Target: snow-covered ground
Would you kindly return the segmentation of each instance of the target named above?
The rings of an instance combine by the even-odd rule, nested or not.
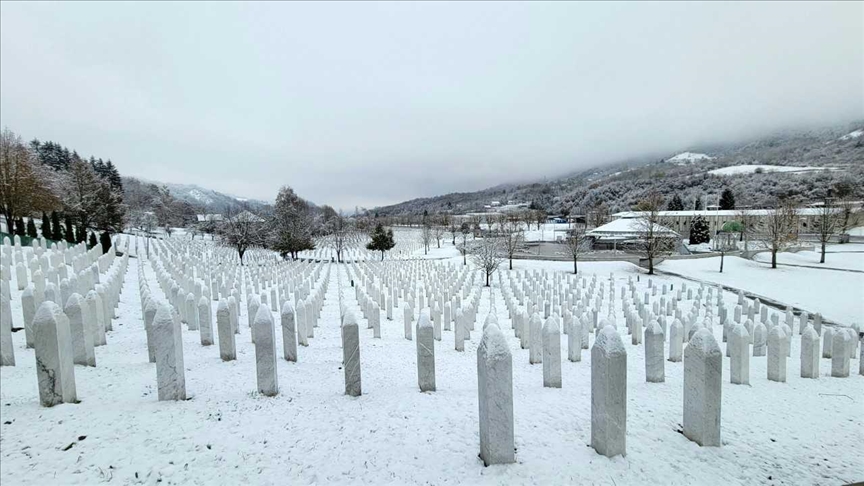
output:
[[[672,163],[676,163],[680,165],[707,160],[711,160],[715,158],[702,153],[684,152],[667,159],[666,158],[666,162]]]
[[[788,266],[779,266],[775,270],[765,264],[736,257],[726,256],[723,273],[719,273],[720,257],[684,260],[666,260],[656,268],[661,271],[668,271],[708,282],[730,286],[752,292],[791,305],[802,308],[812,313],[820,312],[828,318],[849,325],[856,323],[864,326],[864,273],[847,272]]]
[[[106,346],[96,348],[97,368],[74,367],[80,403],[40,408],[32,350],[25,349],[23,331],[13,335],[18,366],[0,368],[0,481],[3,485],[50,484],[606,484],[732,485],[771,484],[842,484],[864,479],[862,457],[864,377],[830,378],[830,360],[822,359],[819,380],[799,379],[799,345],[796,331],[785,384],[766,381],[766,357],[751,358],[751,386],[729,385],[729,360],[723,359],[722,448],[702,448],[682,436],[682,363],[666,363],[666,383],[645,383],[644,346],[632,346],[619,311],[617,323],[628,353],[627,456],[607,459],[590,448],[590,351],[583,351],[581,363],[566,362],[567,339],[562,339],[563,389],[542,387],[542,365],[532,365],[514,337],[497,278],[492,289],[483,289],[477,327],[463,353],[455,352],[453,331],[443,331],[443,340],[435,343],[437,392],[421,393],[417,389],[416,344],[404,339],[400,307],[393,322],[382,318],[382,339],[373,339],[364,319],[359,320],[363,395],[354,399],[343,394],[338,304],[339,281],[350,309],[359,310],[353,291],[346,283],[344,265],[333,265],[319,327],[307,348],[300,347],[298,363],[278,362],[280,395],[269,399],[256,393],[255,356],[243,304],[236,362],[221,362],[217,345],[202,348],[197,332],[184,329],[183,342],[188,402],[157,402],[155,365],[148,363],[138,290],[138,265],[143,265],[152,292],[161,293],[151,266],[145,259],[130,259],[117,319]],[[476,353],[483,317],[495,311],[513,356],[516,464],[484,467],[479,459]],[[831,316],[838,302],[854,300],[861,287],[845,281],[821,286],[801,277],[808,269],[788,268],[766,271],[761,264],[727,258],[727,274],[743,285],[759,277],[782,299],[795,300],[799,294],[840,294],[836,300],[814,298],[807,309]],[[604,282],[612,273],[616,292],[632,277],[640,294],[647,290],[648,278],[633,264],[580,263],[580,272]],[[570,272],[571,263],[519,260],[516,269]],[[663,263],[705,277],[714,259]],[[441,264],[462,264],[451,245],[432,249],[428,258],[446,258]],[[13,322],[21,327],[20,293],[13,288]],[[654,276],[653,284],[683,285],[679,277]],[[726,306],[733,309],[737,296],[724,291]],[[714,325],[714,335],[721,341],[721,327]],[[277,349],[281,350],[281,333],[276,331]]]
[[[794,253],[778,253],[777,260],[779,264],[811,266],[817,268],[831,268],[860,271],[864,273],[864,244],[833,244],[827,246],[825,263],[819,263],[821,255],[817,244],[817,251],[802,251]],[[770,252],[758,253],[755,257],[756,261],[770,263],[771,259]]]
[[[844,140],[842,141],[858,138],[864,135],[864,129],[858,129],[840,137],[839,136],[839,140]]]
[[[817,171],[836,170],[840,169],[829,167],[808,167],[767,165],[749,164],[729,166],[709,171],[710,174],[721,175],[730,175],[751,174],[759,170],[763,172],[782,172],[797,173]]]

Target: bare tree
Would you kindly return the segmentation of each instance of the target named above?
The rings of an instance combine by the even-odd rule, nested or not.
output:
[[[145,240],[145,250],[147,258],[149,259],[149,252],[150,240],[153,234],[154,230],[157,226],[157,222],[156,218],[152,212],[141,210],[137,210],[132,213],[130,220],[130,224],[137,229],[139,233],[143,233]]]
[[[588,211],[587,218],[587,223],[592,229],[603,225],[609,222],[610,216],[610,211],[608,207],[604,202],[600,202],[593,207],[592,209]]]
[[[429,247],[433,238],[433,234],[432,229],[427,223],[422,226],[420,235],[421,241],[424,247],[424,255],[428,254]]]
[[[535,210],[533,213],[534,221],[535,221],[537,225],[537,229],[539,230],[541,229],[541,225],[545,223],[546,221],[547,215],[545,211],[541,210]]]
[[[243,257],[247,250],[264,245],[266,241],[266,232],[264,226],[264,221],[247,210],[238,211],[233,208],[228,208],[225,218],[219,229],[222,244],[234,248],[238,253],[241,265],[243,265]]]
[[[50,211],[59,205],[51,184],[52,174],[39,164],[30,148],[22,142],[20,136],[5,128],[0,136],[0,208],[6,221],[8,233],[13,233],[13,223],[17,218],[30,215],[38,211]]]
[[[490,277],[497,270],[504,259],[503,243],[501,238],[486,237],[475,241],[470,250],[473,262],[484,271],[486,278],[486,287],[490,286]]]
[[[352,228],[350,222],[345,219],[341,211],[338,214],[325,224],[324,230],[326,234],[324,238],[325,245],[333,249],[336,254],[337,262],[341,264],[343,254],[346,248],[350,245],[359,242],[358,234]]]
[[[472,232],[471,228],[469,223],[463,222],[460,227],[461,240],[461,244],[457,248],[463,257],[463,265],[467,265],[467,258],[466,256],[469,251],[468,242],[468,237]]]
[[[578,261],[580,256],[589,249],[590,241],[586,234],[587,232],[585,225],[576,225],[574,228],[570,229],[568,235],[561,242],[566,248],[574,263],[574,274],[577,274],[578,270]]]
[[[825,263],[826,249],[827,244],[836,233],[839,227],[843,222],[844,213],[841,208],[834,207],[831,203],[831,199],[826,197],[823,201],[823,205],[818,210],[815,223],[817,234],[821,247],[820,263]]]
[[[663,221],[659,214],[664,203],[662,195],[656,192],[650,194],[637,205],[637,211],[641,212],[640,216],[636,218],[634,224],[639,234],[639,241],[638,245],[642,253],[648,261],[648,275],[654,275],[654,260],[659,257],[674,250],[675,240],[678,236],[674,234],[670,234],[668,229],[663,226]]]
[[[790,197],[782,200],[778,200],[773,210],[769,212],[765,218],[761,234],[762,241],[765,247],[769,249],[771,253],[771,268],[777,268],[777,263],[776,258],[778,253],[786,250],[797,240],[798,218],[796,206]]]
[[[502,231],[503,249],[509,261],[509,269],[513,270],[513,260],[514,256],[519,250],[523,249],[525,240],[524,236],[524,232],[518,224],[510,224],[506,223],[506,219],[502,219],[501,225]]]
[[[442,218],[432,218],[432,231],[434,239],[436,240],[437,246],[440,250],[441,244],[441,240],[447,230]]]
[[[452,217],[453,216],[448,216],[447,221],[447,228],[452,238],[452,243],[454,247],[456,244],[456,238],[460,231],[460,225],[456,222],[456,218]]]
[[[740,237],[744,242],[744,251],[749,252],[749,243],[751,239],[760,233],[760,228],[763,222],[760,216],[755,211],[746,209],[743,209],[737,212],[737,217],[740,223]]]

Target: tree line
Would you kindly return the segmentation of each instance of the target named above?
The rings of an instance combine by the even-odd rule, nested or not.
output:
[[[104,251],[110,247],[110,234],[122,231],[125,224],[127,208],[123,200],[123,185],[121,176],[112,162],[92,157],[85,159],[62,145],[49,141],[43,143],[36,139],[26,144],[19,135],[6,128],[0,135],[0,208],[9,232],[24,236],[37,237],[34,218],[41,216],[42,237],[53,240],[64,240],[71,243],[87,241],[95,246],[95,232],[99,232]]]

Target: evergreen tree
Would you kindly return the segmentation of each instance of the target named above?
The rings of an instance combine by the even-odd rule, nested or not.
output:
[[[32,218],[28,218],[27,225],[27,235],[32,238],[38,238],[38,235],[36,226],[33,218],[31,217]]]
[[[719,206],[720,210],[735,210],[735,200],[733,192],[728,187],[722,191]]]
[[[18,218],[18,219],[15,223],[15,234],[22,237],[27,235],[26,234],[25,224],[22,218]]]
[[[82,243],[86,241],[87,235],[86,231],[84,227],[79,225],[77,228],[76,233],[76,243]]]
[[[112,189],[122,194],[123,188],[122,179],[119,172],[110,159],[105,163],[105,175]]]
[[[44,211],[42,214],[41,232],[43,239],[52,239],[53,233],[50,220]]]
[[[692,221],[690,231],[689,242],[691,245],[695,245],[709,242],[710,238],[709,225],[703,216],[696,216]]]
[[[378,223],[370,236],[371,236],[372,241],[366,245],[367,249],[381,252],[381,259],[383,260],[385,252],[393,248],[395,245],[392,229],[385,229],[382,224]]]
[[[65,240],[69,243],[73,245],[76,241],[73,228],[72,218],[67,214],[65,217]]]
[[[92,249],[93,248],[98,244],[97,240],[94,233],[91,232],[89,236],[88,244],[88,248]]]
[[[111,236],[107,231],[103,231],[100,236],[100,242],[103,254],[108,253],[112,245]]]
[[[700,211],[698,210],[703,210],[703,205],[702,201],[701,196],[697,196],[696,201],[695,199],[694,210]]]
[[[675,194],[669,203],[667,209],[671,211],[680,211],[684,210],[684,205],[683,201],[679,195]]]
[[[60,222],[58,213],[56,211],[52,211],[51,218],[52,235],[51,240],[59,241],[63,239],[63,228]]]

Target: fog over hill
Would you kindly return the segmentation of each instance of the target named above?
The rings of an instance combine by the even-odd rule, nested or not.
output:
[[[786,130],[767,136],[735,143],[709,143],[686,147],[659,157],[653,155],[605,164],[588,169],[518,184],[502,184],[473,192],[456,192],[433,197],[413,199],[398,204],[373,208],[375,213],[389,215],[445,211],[463,212],[481,210],[492,201],[530,202],[534,207],[554,213],[565,211],[583,213],[594,206],[604,202],[613,211],[628,210],[649,192],[658,191],[667,196],[678,193],[691,208],[698,196],[709,204],[717,202],[722,189],[730,187],[743,204],[758,206],[770,205],[777,196],[797,196],[805,201],[821,197],[824,190],[838,180],[852,180],[858,188],[864,186],[864,120],[857,122],[813,129]],[[758,166],[785,166],[783,170],[772,171],[770,167]],[[737,170],[730,166],[745,166]]]

